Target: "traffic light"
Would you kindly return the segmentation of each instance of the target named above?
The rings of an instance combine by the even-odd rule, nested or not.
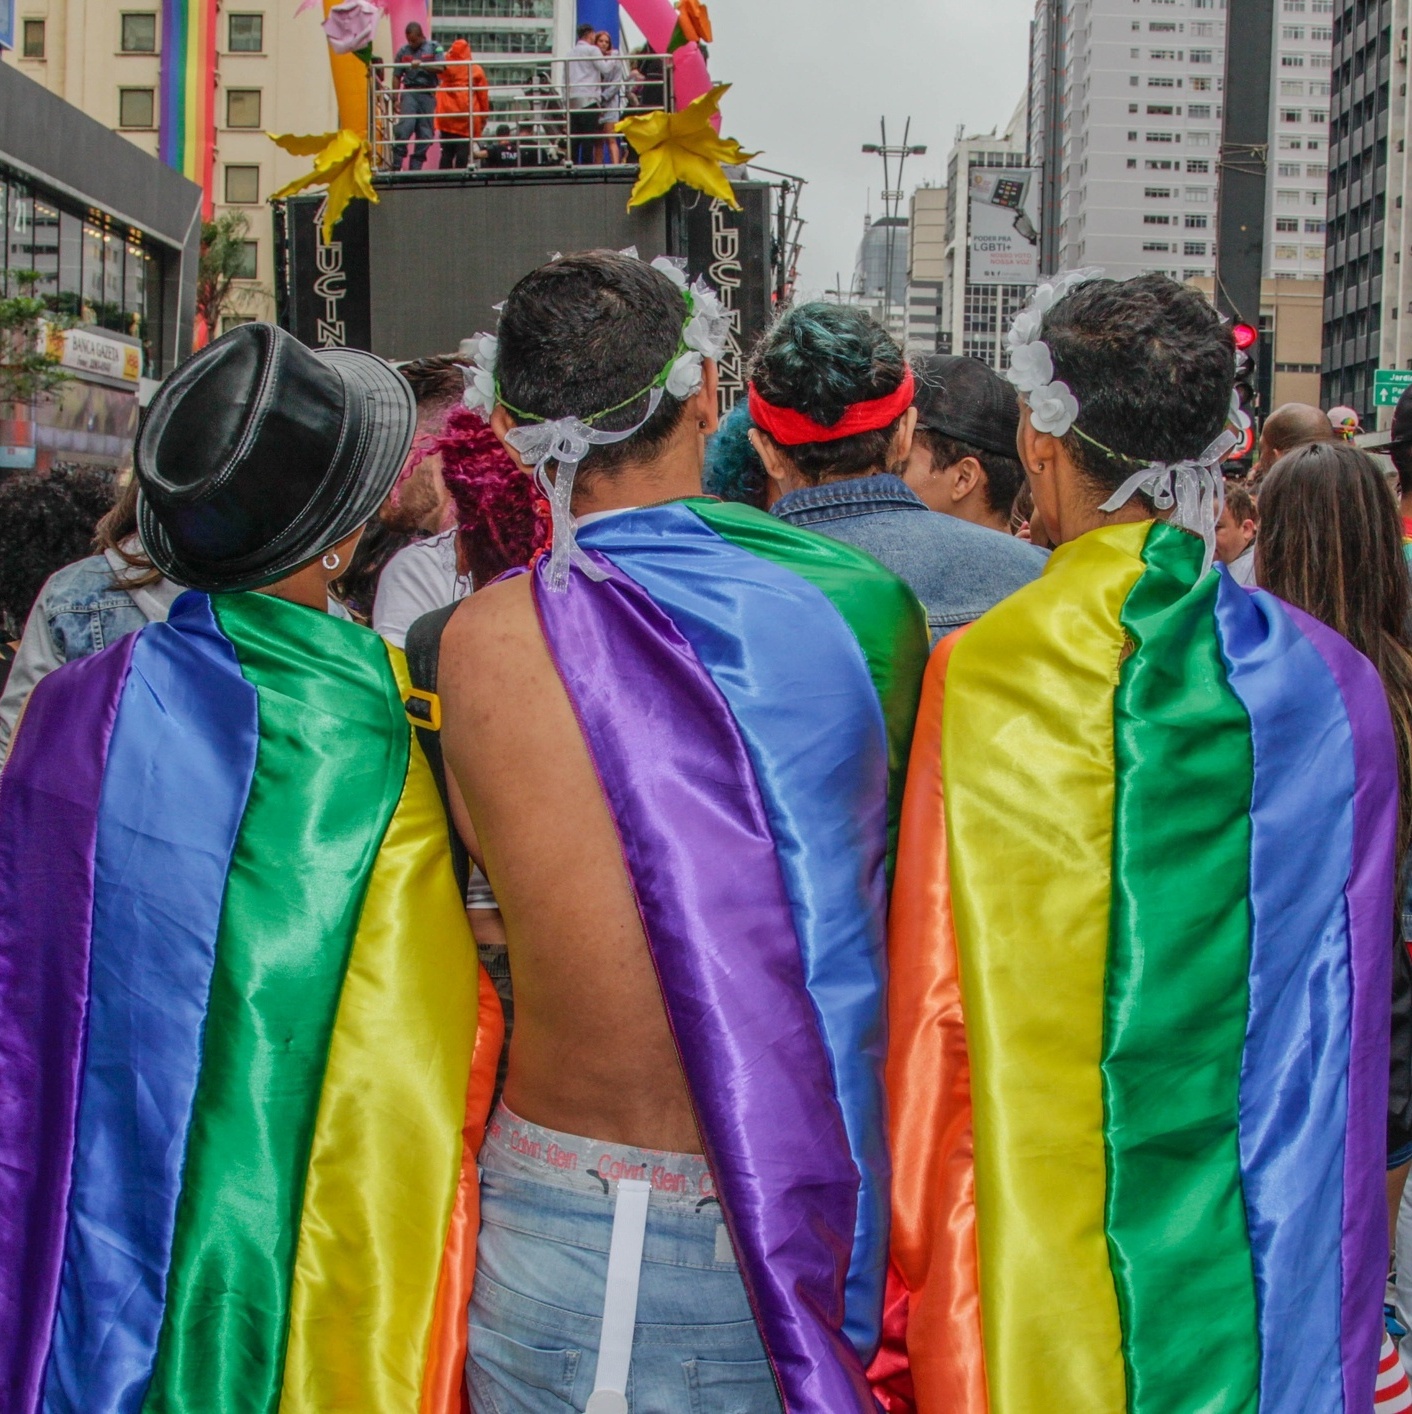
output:
[[[1249,324],[1239,322],[1232,325],[1232,336],[1236,351],[1235,364],[1235,390],[1239,400],[1240,409],[1245,415],[1244,442],[1230,453],[1228,462],[1247,462],[1252,457],[1262,410],[1262,390],[1264,382],[1262,375],[1264,343],[1261,331]]]

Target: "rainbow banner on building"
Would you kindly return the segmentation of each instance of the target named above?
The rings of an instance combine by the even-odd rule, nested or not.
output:
[[[885,1050],[885,924],[889,844],[928,644],[924,612],[909,588],[866,554],[744,506],[697,499],[612,515],[581,529],[578,542],[607,576],[600,584],[576,572],[563,594],[546,590],[542,562],[533,584],[542,631],[578,718],[616,824],[725,1219],[785,1406],[793,1414],[874,1414],[865,1371],[878,1341],[887,1258],[888,1159],[883,1081]]]
[[[499,1007],[480,970],[450,863],[441,799],[402,706],[409,687],[403,655],[360,627],[262,594],[191,595],[178,599],[170,618],[51,675],[33,693],[0,784],[0,1405],[10,1414],[160,1414],[201,1409],[290,1414],[458,1414],[477,1212],[474,1161],[500,1046]]]
[[[164,163],[201,185],[205,194],[203,215],[206,220],[212,215],[215,138],[217,0],[163,0],[160,79],[159,157]]]
[[[1166,524],[1100,528],[1055,552],[1045,575],[940,647],[928,670],[911,763],[892,915],[890,1093],[894,1139],[893,1271],[885,1350],[874,1371],[886,1408],[928,1414],[1189,1414],[1365,1414],[1373,1407],[1387,1258],[1384,1182],[1397,787],[1391,719],[1376,671],[1339,636],[1266,594],[1245,592],[1224,572],[1201,577],[1201,541]]]

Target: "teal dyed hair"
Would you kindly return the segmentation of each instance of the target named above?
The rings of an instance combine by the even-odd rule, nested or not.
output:
[[[798,411],[826,426],[836,423],[850,405],[892,393],[906,376],[906,360],[896,341],[874,320],[858,308],[812,301],[787,310],[765,336],[752,359],[751,376],[761,394],[771,403]]]
[[[874,400],[894,392],[906,377],[907,363],[899,344],[876,321],[857,308],[812,301],[786,311],[763,338],[751,361],[751,378],[760,394],[771,404],[801,413],[824,426],[833,426],[854,403]],[[805,478],[858,475],[884,466],[897,423],[888,427],[832,441],[780,448]]]
[[[747,404],[742,400],[722,421],[718,430],[708,441],[703,472],[703,486],[706,494],[764,509],[768,476],[763,463],[749,440],[749,433],[753,427]]]

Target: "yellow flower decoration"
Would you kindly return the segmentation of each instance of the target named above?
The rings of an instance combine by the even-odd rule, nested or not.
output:
[[[711,125],[721,98],[731,85],[718,85],[679,112],[656,111],[623,119],[616,126],[617,131],[624,134],[639,157],[640,171],[627,206],[629,210],[662,196],[679,182],[693,187],[738,209],[739,204],[722,168],[726,165],[742,165],[760,154],[744,152],[736,140],[720,138]]]
[[[356,197],[376,203],[378,199],[372,183],[371,151],[365,138],[348,128],[333,133],[305,136],[267,134],[279,147],[295,156],[316,156],[313,171],[281,188],[271,199],[281,199],[313,186],[327,186],[327,196],[323,219],[323,237],[325,245],[331,242],[333,229],[351,199]]]

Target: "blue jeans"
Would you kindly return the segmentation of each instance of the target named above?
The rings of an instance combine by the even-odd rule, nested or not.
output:
[[[481,1220],[474,1291],[470,1312],[468,1374],[474,1414],[560,1414],[583,1410],[594,1387],[615,1197],[536,1181],[499,1160],[489,1144],[482,1154]],[[655,1192],[649,1213],[627,1397],[631,1414],[768,1414],[781,1408],[772,1374],[714,1198],[699,1205],[659,1200]]]
[[[435,89],[403,89],[399,106],[401,115],[394,128],[394,142],[391,153],[392,170],[399,172],[409,139],[416,138],[408,165],[410,171],[422,170],[434,136]]]

